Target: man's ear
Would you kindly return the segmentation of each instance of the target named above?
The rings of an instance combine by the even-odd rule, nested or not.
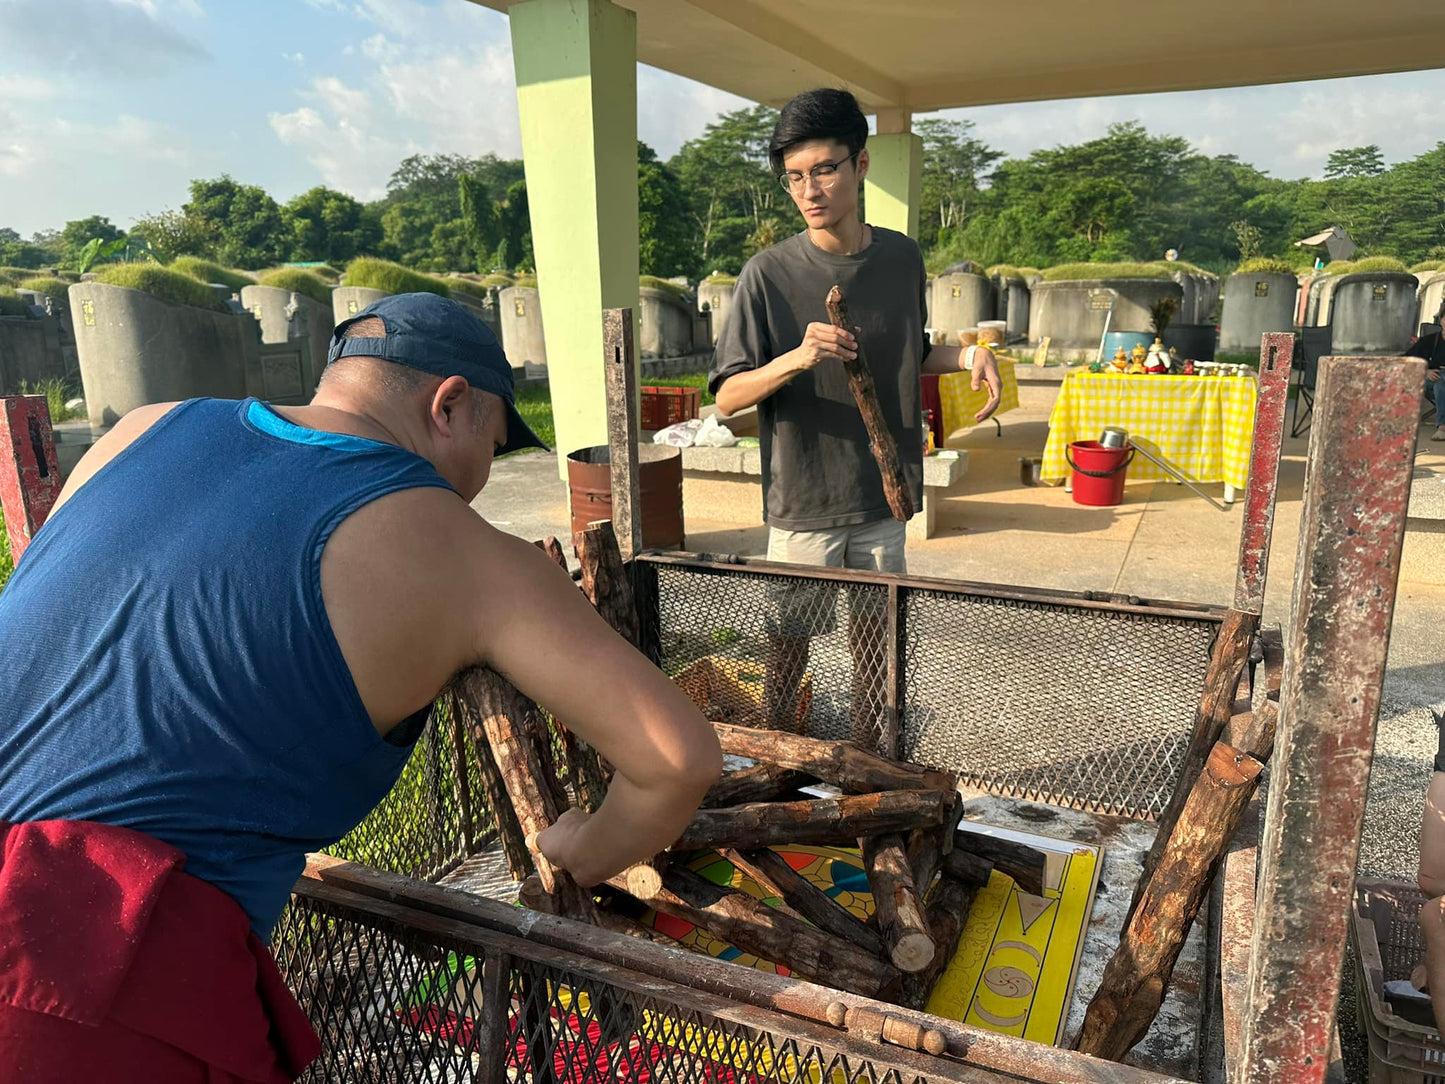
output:
[[[867,174],[869,166],[869,158],[867,149],[865,148],[860,150],[857,160],[857,172],[860,180],[864,179]]]
[[[451,436],[456,417],[456,411],[462,407],[464,401],[469,394],[469,386],[466,380],[459,376],[451,376],[442,381],[434,393],[431,402],[430,411],[431,421],[443,435]]]

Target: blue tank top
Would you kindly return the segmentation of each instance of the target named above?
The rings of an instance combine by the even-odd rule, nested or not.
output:
[[[448,487],[427,461],[394,445],[296,427],[257,401],[202,400],[179,404],[84,484],[37,533],[0,599],[0,821],[89,820],[131,828],[169,843],[187,855],[185,870],[233,895],[263,938],[268,936],[310,851],[332,844],[358,823],[391,787],[412,750],[378,735],[359,696],[322,604],[321,554],[333,530],[352,512],[384,494],[412,487]]]

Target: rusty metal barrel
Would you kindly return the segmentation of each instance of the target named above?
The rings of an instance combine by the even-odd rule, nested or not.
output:
[[[644,444],[639,447],[639,481],[643,547],[647,549],[681,549],[684,540],[681,450],[672,446]],[[571,527],[574,539],[593,522],[612,518],[612,509],[609,447],[604,445],[580,449],[569,454],[567,462]]]

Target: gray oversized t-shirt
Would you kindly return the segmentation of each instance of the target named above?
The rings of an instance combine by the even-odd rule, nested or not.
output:
[[[840,285],[878,391],[881,408],[897,445],[916,509],[922,507],[921,364],[928,350],[925,338],[925,271],[920,251],[913,239],[894,231],[873,227],[870,245],[857,255],[843,256],[821,251],[804,231],[754,256],[742,269],[716,350],[708,385],[715,392],[731,375],[755,369],[800,346],[809,323],[829,321],[825,301],[831,286]],[[841,361],[825,360],[758,404],[765,516],[768,525],[784,530],[813,530],[871,522],[891,515],[862,419]]]

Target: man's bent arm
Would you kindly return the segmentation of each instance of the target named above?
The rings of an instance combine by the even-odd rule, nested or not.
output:
[[[976,423],[987,420],[996,410],[1001,400],[1001,383],[996,360],[991,350],[981,347],[975,351],[971,385],[974,391],[985,385],[989,391],[989,400],[975,416]],[[922,367],[924,373],[943,375],[963,371],[966,353],[965,347],[939,345],[931,347]]]
[[[607,797],[596,813],[566,833],[564,853],[554,855],[582,885],[594,884],[666,848],[682,833],[706,792],[722,771],[721,753],[712,726],[674,683],[603,621],[568,576],[533,546],[481,523],[485,537],[476,553],[480,575],[478,656],[601,752],[616,769]]]
[[[729,416],[754,406],[777,392],[807,367],[799,364],[799,349],[784,354],[759,368],[735,373],[727,377],[717,391],[715,401],[720,411]]]

